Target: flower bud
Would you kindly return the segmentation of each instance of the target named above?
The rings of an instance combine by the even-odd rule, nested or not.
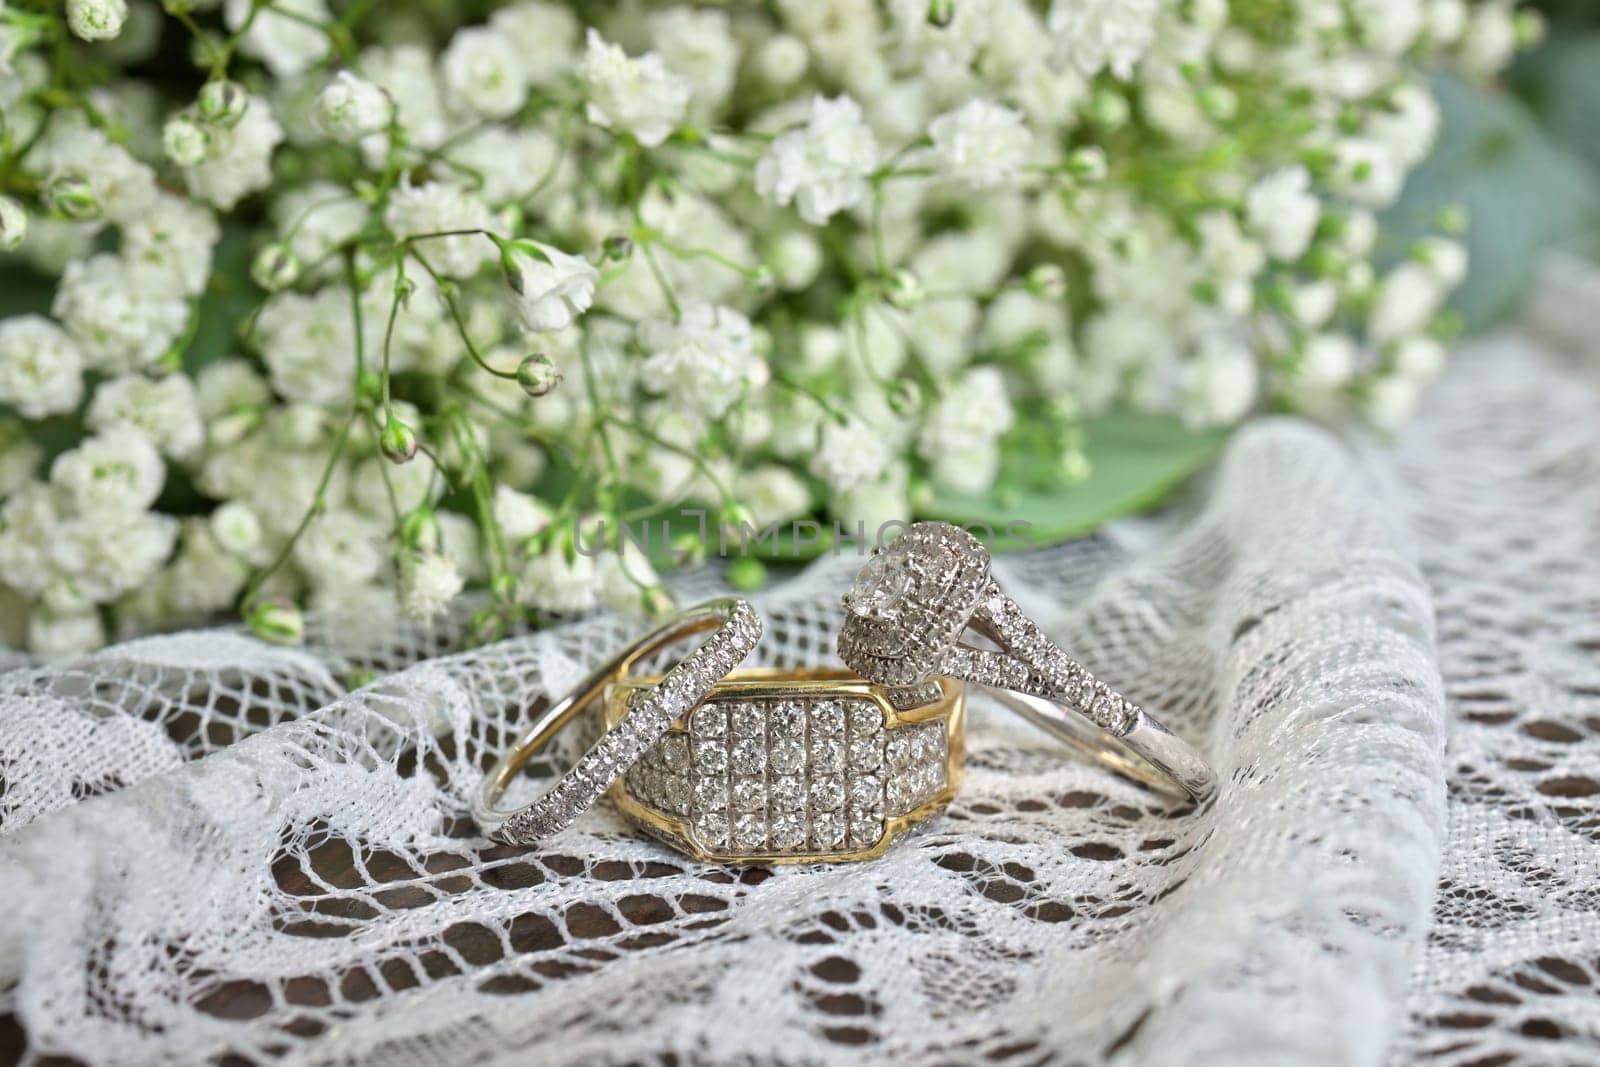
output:
[[[1097,146],[1086,146],[1076,149],[1070,153],[1067,160],[1067,169],[1072,176],[1083,182],[1102,182],[1107,176],[1109,167],[1103,149]]]
[[[101,213],[101,207],[89,182],[79,175],[68,173],[55,178],[47,187],[45,193],[46,200],[54,212],[64,218],[74,221],[84,221],[98,218]]]
[[[919,304],[925,295],[921,282],[914,273],[907,269],[901,268],[892,272],[885,281],[884,290],[885,299],[894,307],[901,310],[908,310]]]
[[[406,463],[413,459],[418,450],[418,442],[414,431],[408,426],[391,415],[386,422],[380,434],[379,442],[381,451],[388,460],[397,465]]]
[[[441,540],[440,527],[435,513],[432,508],[424,504],[402,516],[398,532],[398,539],[402,547],[417,552],[428,552],[437,551]]]
[[[26,235],[28,227],[28,216],[22,205],[12,197],[0,196],[0,251],[11,251],[19,247]]]
[[[906,378],[898,381],[891,387],[887,399],[890,408],[895,414],[903,416],[910,415],[920,411],[923,403],[923,392],[919,384],[914,380]]]
[[[602,261],[619,263],[627,261],[631,256],[634,246],[633,240],[627,234],[612,234],[604,239],[602,246]]]
[[[1229,121],[1237,114],[1238,102],[1237,94],[1227,86],[1215,85],[1202,89],[1198,96],[1198,101],[1203,112],[1212,119],[1219,122]]]
[[[298,644],[304,637],[304,620],[301,611],[292,604],[281,602],[266,602],[249,611],[245,621],[252,632],[264,640],[280,644]]]
[[[187,113],[180,113],[168,119],[163,128],[162,140],[164,153],[175,163],[184,167],[192,167],[204,161],[210,151],[210,136],[205,128]]]
[[[120,34],[128,15],[127,0],[66,0],[66,14],[68,26],[73,34],[83,40],[93,42],[114,39]]]
[[[730,587],[741,592],[752,592],[761,589],[767,582],[767,569],[761,560],[750,556],[744,556],[729,562],[725,572],[725,579]]]
[[[1093,93],[1086,106],[1086,115],[1096,124],[1108,130],[1115,130],[1126,124],[1130,117],[1131,111],[1130,105],[1126,97],[1110,89],[1100,89]]]
[[[926,20],[929,24],[939,28],[946,28],[953,22],[955,14],[955,7],[954,0],[929,0],[926,11]]]
[[[277,292],[293,284],[300,274],[300,266],[297,258],[285,244],[277,243],[265,246],[252,262],[251,275],[256,284],[268,292]]]
[[[1029,291],[1035,295],[1047,300],[1060,300],[1066,293],[1067,281],[1064,269],[1058,263],[1041,263],[1034,267],[1027,276],[1026,284]]]
[[[208,122],[226,128],[231,128],[239,122],[249,106],[249,95],[238,83],[225,79],[213,79],[203,86],[198,98],[199,113]]]
[[[519,365],[517,371],[517,382],[526,394],[535,398],[544,396],[555,390],[561,384],[563,377],[561,370],[548,355],[539,353],[527,356]]]

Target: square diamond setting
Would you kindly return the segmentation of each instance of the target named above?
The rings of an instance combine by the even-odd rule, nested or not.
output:
[[[882,709],[873,701],[848,696],[824,695],[805,699],[713,699],[687,717],[687,729],[674,729],[648,750],[626,776],[626,788],[638,803],[685,821],[692,841],[707,852],[734,857],[821,855],[869,849],[883,840],[889,818],[905,815],[938,796],[948,785],[949,740],[944,719],[889,727]]]

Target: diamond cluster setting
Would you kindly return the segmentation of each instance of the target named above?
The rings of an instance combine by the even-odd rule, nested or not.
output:
[[[863,676],[886,687],[901,689],[921,686],[938,673],[940,651],[959,637],[990,584],[988,554],[976,537],[945,523],[917,523],[891,544],[878,550],[864,566],[843,601],[847,613],[837,642],[841,658]]]
[[[701,851],[717,857],[744,858],[821,856],[872,849],[889,830],[887,819],[903,816],[939,797],[948,788],[949,739],[944,719],[891,726],[875,701],[839,695],[706,701],[688,716],[686,729],[674,729],[651,748],[625,778],[625,788],[636,802],[686,823],[690,839]]]
[[[1081,714],[1114,736],[1124,736],[1136,722],[1140,709],[1091,676],[1038,629],[990,577],[987,550],[970,534],[948,523],[926,522],[912,525],[900,539],[878,552],[862,569],[844,602],[848,614],[838,637],[839,657],[864,677],[888,688],[897,708],[909,708],[928,698],[928,678],[939,674],[1043,697]],[[1001,650],[974,648],[959,641],[969,625],[995,640]]]

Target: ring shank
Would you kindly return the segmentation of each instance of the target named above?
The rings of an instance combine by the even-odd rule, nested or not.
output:
[[[1126,733],[1114,737],[1082,716],[1044,697],[985,685],[982,690],[1007,707],[1087,758],[1169,797],[1204,801],[1217,785],[1214,771],[1193,747],[1140,710]]]
[[[627,677],[635,666],[679,642],[722,626],[732,614],[735,601],[729,599],[712,601],[682,612],[609,657],[563,698],[548,706],[508,749],[503,752],[474,795],[471,811],[483,833],[493,837],[504,823],[527,805],[509,809],[498,806],[505,792],[535,754],[545,747],[557,733],[601,699],[613,684]]]

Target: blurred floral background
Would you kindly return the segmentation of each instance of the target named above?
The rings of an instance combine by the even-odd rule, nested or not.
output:
[[[650,613],[668,603],[660,572],[726,549],[735,585],[759,585],[767,562],[826,551],[833,536],[915,516],[1026,527],[1032,543],[1064,539],[1156,502],[1212,457],[1234,425],[1275,410],[1392,433],[1406,420],[1462,330],[1484,330],[1513,309],[1546,246],[1591,247],[1599,190],[1600,29],[1583,3],[1526,8],[1498,0],[778,0],[774,4],[375,3],[370,0],[11,0],[0,10],[0,640],[42,656],[72,655],[121,636],[241,615],[260,636],[298,640],[306,612],[360,629],[386,617],[460,618],[475,639],[597,606]]]

